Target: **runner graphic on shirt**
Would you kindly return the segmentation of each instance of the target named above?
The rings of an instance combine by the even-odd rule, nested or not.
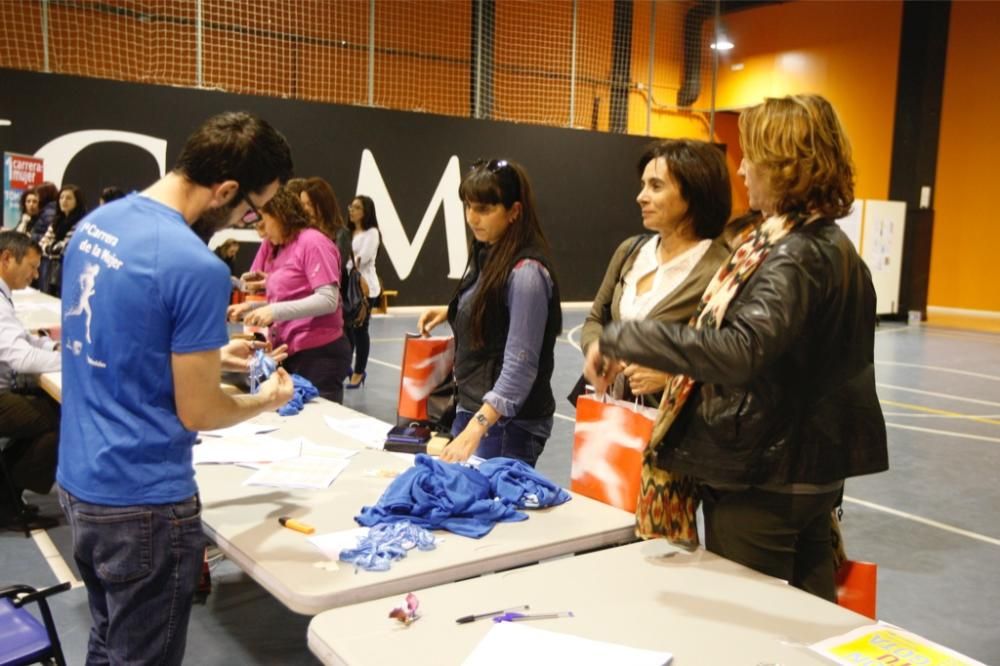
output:
[[[65,313],[66,317],[73,316],[86,315],[86,340],[88,344],[92,344],[91,334],[90,329],[92,317],[92,311],[90,303],[90,298],[95,292],[96,275],[100,272],[100,266],[96,264],[87,263],[84,268],[79,277],[80,292],[79,299],[73,307]]]

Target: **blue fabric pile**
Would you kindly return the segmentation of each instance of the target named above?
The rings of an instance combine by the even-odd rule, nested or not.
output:
[[[280,415],[287,416],[298,414],[304,408],[304,404],[319,395],[318,389],[307,379],[297,374],[291,375],[294,392],[293,396],[287,403],[277,410]],[[256,394],[259,390],[259,385],[273,374],[277,367],[276,362],[261,349],[257,349],[252,356],[248,375],[251,394]]]
[[[435,549],[434,536],[427,530],[416,526],[408,521],[382,524],[371,527],[367,536],[361,539],[355,548],[342,550],[338,559],[353,564],[357,567],[370,571],[388,571],[392,562],[406,557],[408,551],[414,548],[425,551]]]
[[[307,379],[297,374],[292,374],[291,378],[293,382],[294,392],[293,396],[287,403],[277,410],[280,415],[285,416],[295,415],[302,411],[305,403],[320,395],[318,389]]]
[[[552,506],[570,500],[570,495],[544,478],[523,462],[505,458],[497,458],[484,462],[478,470],[460,464],[444,463],[424,454],[417,454],[414,467],[407,470],[392,482],[375,505],[363,507],[355,521],[364,526],[406,521],[427,529],[444,529],[463,536],[478,538],[488,534],[496,523],[527,520],[527,516],[516,508]]]
[[[491,490],[502,502],[523,509],[541,508],[558,505],[570,500],[571,496],[567,491],[550,481],[525,462],[517,459],[498,457],[486,460],[479,465],[479,472],[489,479]]]

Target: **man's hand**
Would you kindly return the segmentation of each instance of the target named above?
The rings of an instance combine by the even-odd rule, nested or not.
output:
[[[629,364],[623,369],[623,373],[629,382],[629,388],[634,395],[648,395],[662,392],[670,378],[670,374],[634,364]]]
[[[294,396],[294,386],[290,375],[282,368],[278,368],[267,380],[260,385],[258,394],[266,399],[269,409],[278,409],[289,401]]]
[[[442,323],[447,320],[447,316],[448,312],[446,307],[438,307],[428,309],[422,313],[418,321],[418,331],[425,337],[429,336],[431,330]]]
[[[269,350],[269,343],[240,339],[233,339],[221,349],[222,367],[224,371],[239,372],[248,372],[250,368],[250,360],[256,350],[261,349]],[[287,345],[282,345],[276,349],[266,352],[276,363],[280,363],[288,357]]]

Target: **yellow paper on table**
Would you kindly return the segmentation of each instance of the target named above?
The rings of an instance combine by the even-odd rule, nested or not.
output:
[[[845,634],[824,640],[810,646],[813,651],[839,664],[850,666],[868,665],[881,666],[887,664],[933,666],[987,666],[983,663],[909,632],[885,623],[879,623],[858,628]]]

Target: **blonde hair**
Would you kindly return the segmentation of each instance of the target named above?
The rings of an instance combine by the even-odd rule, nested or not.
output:
[[[818,212],[827,218],[841,218],[849,213],[854,200],[854,168],[849,141],[837,115],[829,101],[818,95],[793,95],[782,98],[767,98],[764,103],[744,111],[739,117],[740,143],[747,160],[762,168],[775,201],[774,213],[801,218]]]

